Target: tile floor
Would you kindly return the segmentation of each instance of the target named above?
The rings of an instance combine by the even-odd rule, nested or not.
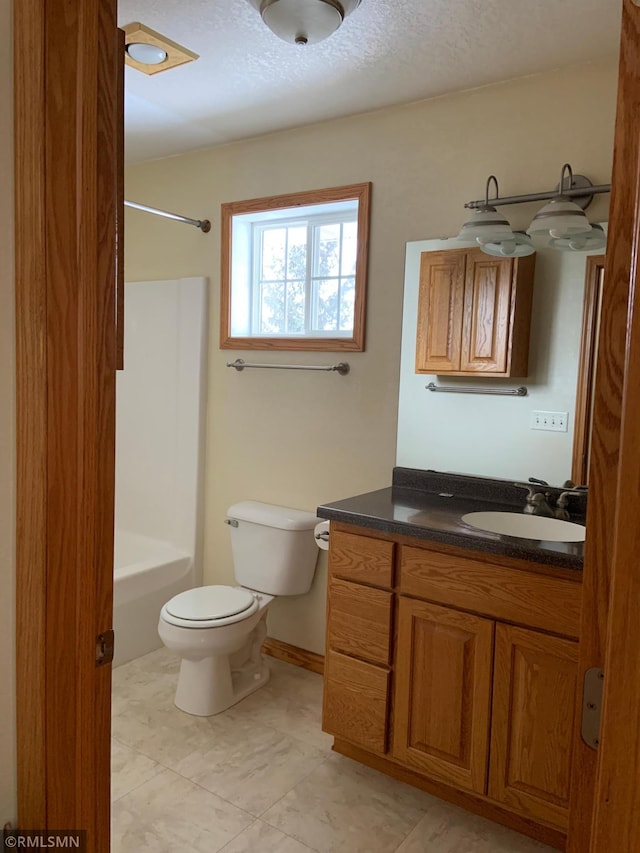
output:
[[[173,701],[179,661],[163,649],[113,670],[112,853],[219,853],[460,853],[542,853],[550,848],[466,812],[331,752],[332,739],[320,730],[322,677],[270,658],[272,674],[269,684],[226,712],[213,718],[192,717],[175,708]]]

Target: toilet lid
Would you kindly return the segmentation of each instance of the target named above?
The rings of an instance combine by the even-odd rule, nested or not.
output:
[[[166,610],[170,615],[180,619],[194,621],[209,621],[234,616],[246,611],[255,601],[253,594],[246,589],[220,585],[215,585],[191,589],[177,595],[166,604]]]

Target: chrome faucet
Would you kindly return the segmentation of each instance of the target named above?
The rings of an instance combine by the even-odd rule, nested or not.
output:
[[[531,477],[528,483],[514,483],[515,487],[528,489],[523,513],[566,520],[571,519],[568,511],[569,495],[584,494],[588,491],[588,486],[576,485],[570,480],[565,481],[555,503],[555,508],[550,505],[551,491],[540,491],[540,487],[550,486],[546,481]]]
[[[537,490],[532,485],[521,483],[513,483],[516,487],[528,489],[528,493],[525,502],[524,513],[547,517],[555,517],[554,511],[548,502],[549,493],[544,493]]]
[[[563,491],[559,496],[556,502],[556,506],[554,510],[554,514],[555,518],[568,521],[570,519],[570,515],[567,509],[568,503],[568,496],[574,492],[571,491]]]
[[[585,494],[588,490],[588,486],[576,486],[570,479],[563,484],[563,490],[556,500],[556,506],[554,512],[555,518],[563,520],[570,520],[570,515],[567,509],[570,495],[575,494]]]

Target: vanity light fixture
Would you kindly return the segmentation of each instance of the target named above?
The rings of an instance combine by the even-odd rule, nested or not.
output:
[[[558,238],[553,238],[549,241],[548,246],[554,249],[564,251],[585,252],[599,250],[605,247],[606,243],[606,236],[604,230],[600,224],[593,223],[589,232],[571,235]]]
[[[500,257],[524,257],[535,253],[535,248],[530,237],[526,232],[517,230],[512,232],[512,236],[496,241],[492,241],[480,244],[480,247],[483,252],[490,255]]]
[[[484,204],[478,207],[470,220],[464,223],[457,237],[461,241],[475,241],[485,253],[496,256],[511,256],[520,257],[532,254],[536,251],[529,237],[522,232],[514,232],[508,220],[490,203],[489,196],[491,184],[495,186],[496,200],[499,196],[499,189],[496,177],[492,175],[487,178]]]
[[[570,164],[565,163],[562,168],[558,195],[542,208],[535,216],[528,230],[529,236],[549,236],[550,240],[567,238],[573,235],[584,235],[591,231],[591,226],[582,208],[562,193],[565,185],[565,175],[568,175],[569,189],[573,183],[573,174]]]
[[[596,194],[611,192],[611,184],[594,185],[586,176],[574,173],[569,163],[562,166],[560,183],[553,191],[499,197],[496,177],[491,175],[487,181],[485,198],[465,203],[465,208],[475,211],[474,216],[464,224],[457,238],[463,241],[475,240],[485,253],[496,256],[522,256],[533,253],[535,249],[529,237],[547,238],[547,245],[561,251],[585,252],[602,249],[606,242],[606,235],[601,227],[590,223],[584,212]],[[549,201],[534,218],[527,232],[512,231],[508,221],[496,211],[496,207],[504,205],[528,203],[535,201]],[[496,196],[489,201],[489,187],[492,180],[495,184]]]
[[[248,0],[258,10],[266,26],[277,36],[284,41],[301,46],[316,44],[331,36],[342,24],[345,18],[360,5],[361,0]]]
[[[489,195],[491,184],[495,186],[496,199],[499,195],[499,191],[497,179],[494,175],[490,175],[486,183],[484,204],[478,207],[470,219],[464,223],[457,237],[460,241],[475,241],[479,244],[513,237],[513,233],[510,225],[506,218],[497,212],[496,208],[490,204]]]

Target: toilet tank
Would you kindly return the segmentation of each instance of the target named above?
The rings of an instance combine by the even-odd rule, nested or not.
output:
[[[307,593],[311,586],[319,553],[312,530],[320,520],[313,513],[254,501],[242,501],[231,506],[227,512],[230,527],[235,579],[242,586],[271,595],[297,595]]]

